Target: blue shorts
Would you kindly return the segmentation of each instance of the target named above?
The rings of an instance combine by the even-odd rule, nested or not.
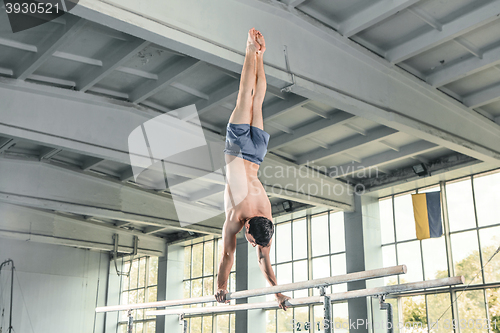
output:
[[[269,141],[270,135],[266,132],[256,127],[254,127],[249,124],[236,124],[228,123],[227,128],[225,147],[224,152],[225,154],[239,157],[259,165],[261,164],[267,151],[267,146]]]

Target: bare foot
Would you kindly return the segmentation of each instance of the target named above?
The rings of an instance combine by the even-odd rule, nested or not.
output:
[[[260,51],[259,49],[258,53],[264,53],[266,49],[264,36],[259,32],[261,31],[256,31],[256,40],[257,42],[260,46]]]
[[[256,53],[260,51],[260,45],[257,41],[257,31],[253,28],[251,29],[250,29],[248,33],[247,46],[247,50],[251,52],[255,52]]]

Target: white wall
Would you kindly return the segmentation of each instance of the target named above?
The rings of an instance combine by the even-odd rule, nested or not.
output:
[[[102,306],[106,297],[107,280],[109,264],[109,254],[55,245],[1,238],[0,243],[0,263],[9,258],[14,260],[15,268],[14,285],[13,326],[15,333],[43,333],[68,332],[75,333],[104,332],[104,315],[95,316],[96,301]],[[10,288],[10,265],[2,270],[0,278],[0,286]],[[3,290],[4,299],[1,305],[8,306],[10,290]],[[8,316],[4,321],[5,325],[4,332],[8,329]]]

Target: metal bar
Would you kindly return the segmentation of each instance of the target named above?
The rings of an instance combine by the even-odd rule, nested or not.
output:
[[[238,299],[271,294],[287,292],[304,289],[326,286],[348,282],[357,281],[394,275],[399,274],[405,274],[407,270],[406,265],[400,265],[391,267],[371,270],[340,275],[317,279],[262,288],[258,289],[239,291],[226,294],[226,300]],[[112,306],[100,307],[96,308],[96,312],[105,312],[120,311],[132,309],[142,309],[174,306],[194,304],[214,302],[215,300],[213,295],[201,297],[177,300],[173,300],[136,304]]]
[[[411,283],[379,287],[368,289],[364,289],[338,293],[328,294],[324,296],[316,296],[292,299],[286,302],[286,307],[294,307],[313,304],[319,304],[323,302],[325,297],[329,297],[332,302],[362,297],[383,295],[411,290],[416,290],[461,284],[465,283],[465,278],[462,276],[440,279]],[[192,308],[181,308],[164,310],[150,311],[145,314],[149,315],[163,315],[196,314],[202,314],[228,312],[243,310],[258,309],[277,309],[278,305],[276,301],[268,301],[270,302],[250,303],[225,306],[223,305],[219,306]]]

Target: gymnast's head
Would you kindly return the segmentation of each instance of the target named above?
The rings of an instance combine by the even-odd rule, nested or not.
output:
[[[256,216],[247,220],[245,223],[245,234],[247,241],[251,243],[254,247],[258,245],[265,247],[269,246],[272,237],[274,232],[274,227],[272,221],[264,217],[260,216]]]

